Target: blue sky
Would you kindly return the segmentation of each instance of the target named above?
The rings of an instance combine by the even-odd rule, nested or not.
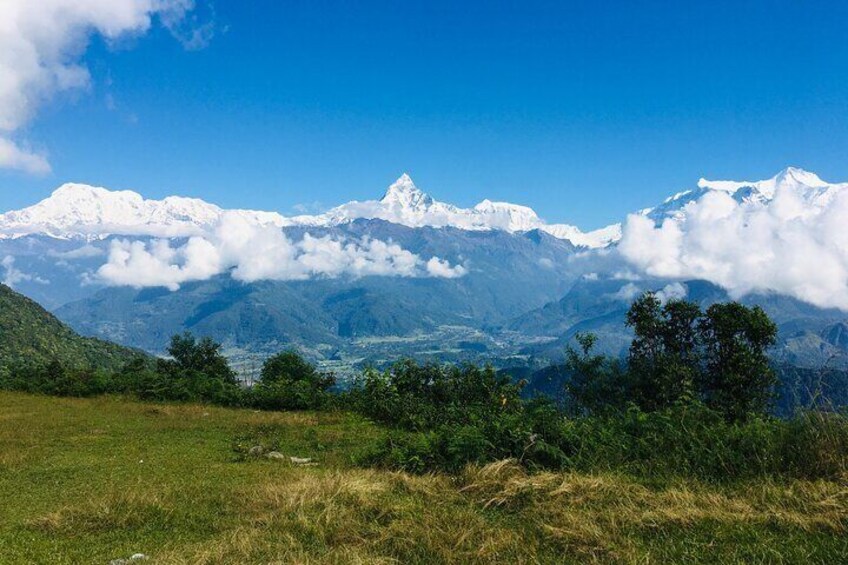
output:
[[[215,34],[205,49],[187,50],[159,24],[140,37],[110,45],[95,36],[82,59],[92,75],[89,89],[57,95],[16,135],[49,155],[52,172],[41,176],[0,170],[0,210],[33,204],[66,180],[136,190],[151,198],[175,194],[198,196],[225,206],[292,211],[297,204],[330,206],[349,200],[375,197],[404,170],[437,199],[468,206],[486,197],[530,205],[548,220],[596,228],[696,183],[699,177],[765,179],[789,164],[815,171],[827,180],[848,180],[848,3],[780,1],[688,2],[348,2],[255,0],[198,2],[199,21],[214,20]]]

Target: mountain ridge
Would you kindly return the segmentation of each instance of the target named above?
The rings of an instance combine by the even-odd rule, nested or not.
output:
[[[80,183],[64,183],[48,197],[29,207],[0,214],[0,238],[14,238],[37,234],[63,239],[101,239],[110,235],[143,236],[172,238],[199,235],[212,229],[225,213],[235,213],[254,225],[278,227],[327,227],[345,224],[361,219],[379,219],[410,227],[451,227],[473,231],[498,230],[514,233],[540,230],[578,246],[593,249],[606,247],[618,241],[622,234],[621,222],[586,232],[569,223],[548,224],[531,208],[522,205],[485,199],[469,209],[436,200],[418,188],[408,173],[404,173],[384,191],[380,200],[351,201],[315,215],[284,216],[278,212],[238,209],[225,209],[197,198],[169,196],[160,200],[148,199],[131,190],[112,190]],[[848,189],[848,183],[827,183],[814,173],[795,167],[787,167],[769,179],[758,181],[717,181],[700,178],[696,188],[679,192],[667,198],[660,205],[635,212],[659,223],[669,218],[680,219],[687,205],[712,192],[723,192],[744,204],[760,204],[770,202],[781,189],[793,190],[803,199],[820,206],[826,205],[836,192]]]
[[[436,200],[416,187],[410,176],[405,173],[390,185],[380,200],[352,201],[316,215],[284,216],[276,212],[238,209],[228,210],[200,199],[172,196],[160,200],[146,199],[136,192],[128,190],[114,190],[78,183],[64,183],[47,198],[29,207],[0,214],[0,238],[12,239],[37,234],[62,239],[101,239],[110,235],[143,236],[172,238],[199,235],[212,229],[224,213],[235,213],[255,225],[279,227],[324,227],[341,225],[360,219],[380,219],[409,227],[451,227],[473,231],[499,230],[516,233],[539,229],[580,246],[594,248],[607,246],[621,234],[617,225],[587,232],[568,224],[547,224],[530,207],[485,199],[471,208],[465,209]]]

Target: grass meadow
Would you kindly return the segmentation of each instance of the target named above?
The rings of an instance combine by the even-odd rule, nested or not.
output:
[[[380,428],[347,413],[261,412],[199,405],[149,404],[116,397],[75,399],[0,392],[0,563],[105,563],[142,552],[150,563],[656,563],[683,562],[746,563],[848,563],[848,477],[832,481],[759,480],[717,485],[691,480],[648,482],[620,474],[530,473],[509,460],[467,469],[456,475],[415,475],[357,467],[357,454],[384,434]],[[310,466],[246,455],[253,444],[316,462]]]

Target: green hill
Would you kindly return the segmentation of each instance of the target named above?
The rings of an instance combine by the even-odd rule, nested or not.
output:
[[[123,364],[132,356],[143,355],[141,352],[98,339],[82,337],[60,321],[37,303],[14,291],[6,285],[0,284],[0,367],[6,367],[20,363],[48,363],[54,360],[59,360],[66,366],[82,368],[115,368]]]

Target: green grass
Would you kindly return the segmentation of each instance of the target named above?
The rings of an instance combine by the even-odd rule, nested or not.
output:
[[[609,474],[528,473],[510,461],[469,469],[455,478],[442,475],[417,476],[355,467],[353,455],[383,434],[378,428],[349,414],[267,413],[192,405],[145,404],[118,398],[64,399],[0,392],[0,563],[103,563],[138,552],[151,556],[147,563],[436,563],[440,562],[539,563],[599,562],[848,563],[848,481],[756,481],[716,487],[689,480],[650,485],[625,476]],[[313,458],[319,465],[309,468],[243,455],[255,443],[290,455]]]

